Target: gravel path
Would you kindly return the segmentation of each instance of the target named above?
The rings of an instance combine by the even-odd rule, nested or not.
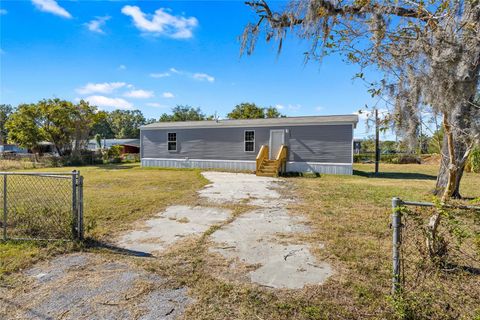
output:
[[[58,257],[48,262],[39,263],[24,273],[29,277],[22,290],[12,290],[3,293],[0,299],[0,319],[107,319],[163,319],[167,320],[174,319],[182,314],[185,307],[191,300],[187,297],[187,288],[169,289],[165,288],[166,280],[154,274],[145,271],[129,261],[128,257],[120,257],[107,259],[98,254],[88,253],[76,253]]]

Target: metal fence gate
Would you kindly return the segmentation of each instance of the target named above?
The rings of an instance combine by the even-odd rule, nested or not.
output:
[[[477,221],[480,217],[480,206],[452,204],[438,204],[427,202],[406,201],[399,198],[392,198],[392,256],[393,261],[392,270],[392,294],[403,292],[428,292],[434,288],[438,294],[442,290],[448,294],[448,278],[445,274],[439,273],[440,277],[434,278],[439,268],[432,263],[426,243],[429,236],[427,226],[432,215],[435,211],[441,215],[443,223],[437,226],[437,236],[442,245],[442,254],[445,260],[441,269],[451,273],[456,270],[472,272],[474,278],[480,270],[480,251],[475,248],[480,248],[480,225]],[[426,282],[428,278],[435,279],[434,283]]]
[[[83,178],[78,171],[66,172],[68,173],[30,172],[0,172],[0,223],[3,233],[3,240],[83,240]]]

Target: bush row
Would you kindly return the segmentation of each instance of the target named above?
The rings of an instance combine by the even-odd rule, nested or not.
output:
[[[380,154],[380,161],[385,163],[400,164],[408,164],[412,163],[421,164],[421,158],[415,155],[409,154]],[[375,162],[375,154],[354,154],[354,163],[371,162]]]

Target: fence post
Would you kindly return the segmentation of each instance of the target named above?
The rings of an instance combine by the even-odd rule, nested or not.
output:
[[[72,174],[72,216],[73,220],[72,227],[72,234],[74,238],[78,238],[78,228],[77,224],[78,220],[77,201],[77,171],[73,169]]]
[[[3,240],[7,241],[7,226],[8,212],[7,193],[7,176],[8,175],[4,174],[3,185],[3,214]]]
[[[78,180],[78,218],[77,222],[78,234],[78,239],[82,242],[84,238],[83,217],[83,176],[79,175]]]
[[[401,213],[400,208],[402,204],[402,199],[394,197],[396,198],[392,198],[392,214],[393,244],[393,250],[392,254],[393,258],[393,266],[392,289],[392,296],[399,292],[400,288],[400,274],[401,270],[400,257],[401,235]]]

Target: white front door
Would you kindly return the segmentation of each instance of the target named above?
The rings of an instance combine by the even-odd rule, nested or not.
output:
[[[272,160],[276,159],[277,156],[280,149],[281,145],[285,144],[285,130],[281,129],[282,130],[270,130],[269,151],[269,159]]]

